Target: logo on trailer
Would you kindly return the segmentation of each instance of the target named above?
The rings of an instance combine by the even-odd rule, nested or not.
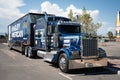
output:
[[[20,24],[20,23],[13,26],[10,27],[12,27],[11,32],[12,30],[12,35],[13,39],[15,37],[23,37],[23,30],[20,29]]]

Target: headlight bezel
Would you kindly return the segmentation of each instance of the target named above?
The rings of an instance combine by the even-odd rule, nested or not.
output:
[[[71,54],[72,59],[79,59],[80,57],[80,51],[72,51]]]

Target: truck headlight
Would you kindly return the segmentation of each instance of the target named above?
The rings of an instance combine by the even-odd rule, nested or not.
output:
[[[80,58],[80,52],[78,51],[72,51],[72,58]]]
[[[64,43],[70,43],[70,40],[64,40]]]

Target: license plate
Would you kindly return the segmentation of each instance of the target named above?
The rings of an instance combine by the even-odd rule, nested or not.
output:
[[[85,63],[85,67],[93,67],[93,64],[91,63]]]

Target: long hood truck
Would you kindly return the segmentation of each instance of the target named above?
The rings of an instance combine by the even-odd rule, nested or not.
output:
[[[71,69],[84,68],[103,67],[107,66],[107,58],[105,50],[101,49],[103,48],[98,48],[97,41],[97,39],[96,38],[88,37],[84,36],[81,32],[81,26],[79,23],[71,21],[70,19],[63,17],[53,15],[49,15],[45,13],[43,16],[38,19],[36,19],[35,23],[31,26],[35,29],[30,29],[34,32],[34,36],[31,36],[31,43],[35,44],[33,45],[24,45],[24,51],[25,55],[30,57],[36,53],[37,55],[37,56],[41,57],[46,61],[58,64],[61,71],[63,72],[67,72]],[[9,43],[13,42],[11,40],[15,41],[14,38],[10,37]],[[24,39],[24,37],[22,37],[22,43],[26,43]],[[11,33],[8,34],[11,36]],[[30,33],[29,35],[31,35]],[[20,38],[19,40],[21,40]],[[11,46],[10,47],[11,49]]]

